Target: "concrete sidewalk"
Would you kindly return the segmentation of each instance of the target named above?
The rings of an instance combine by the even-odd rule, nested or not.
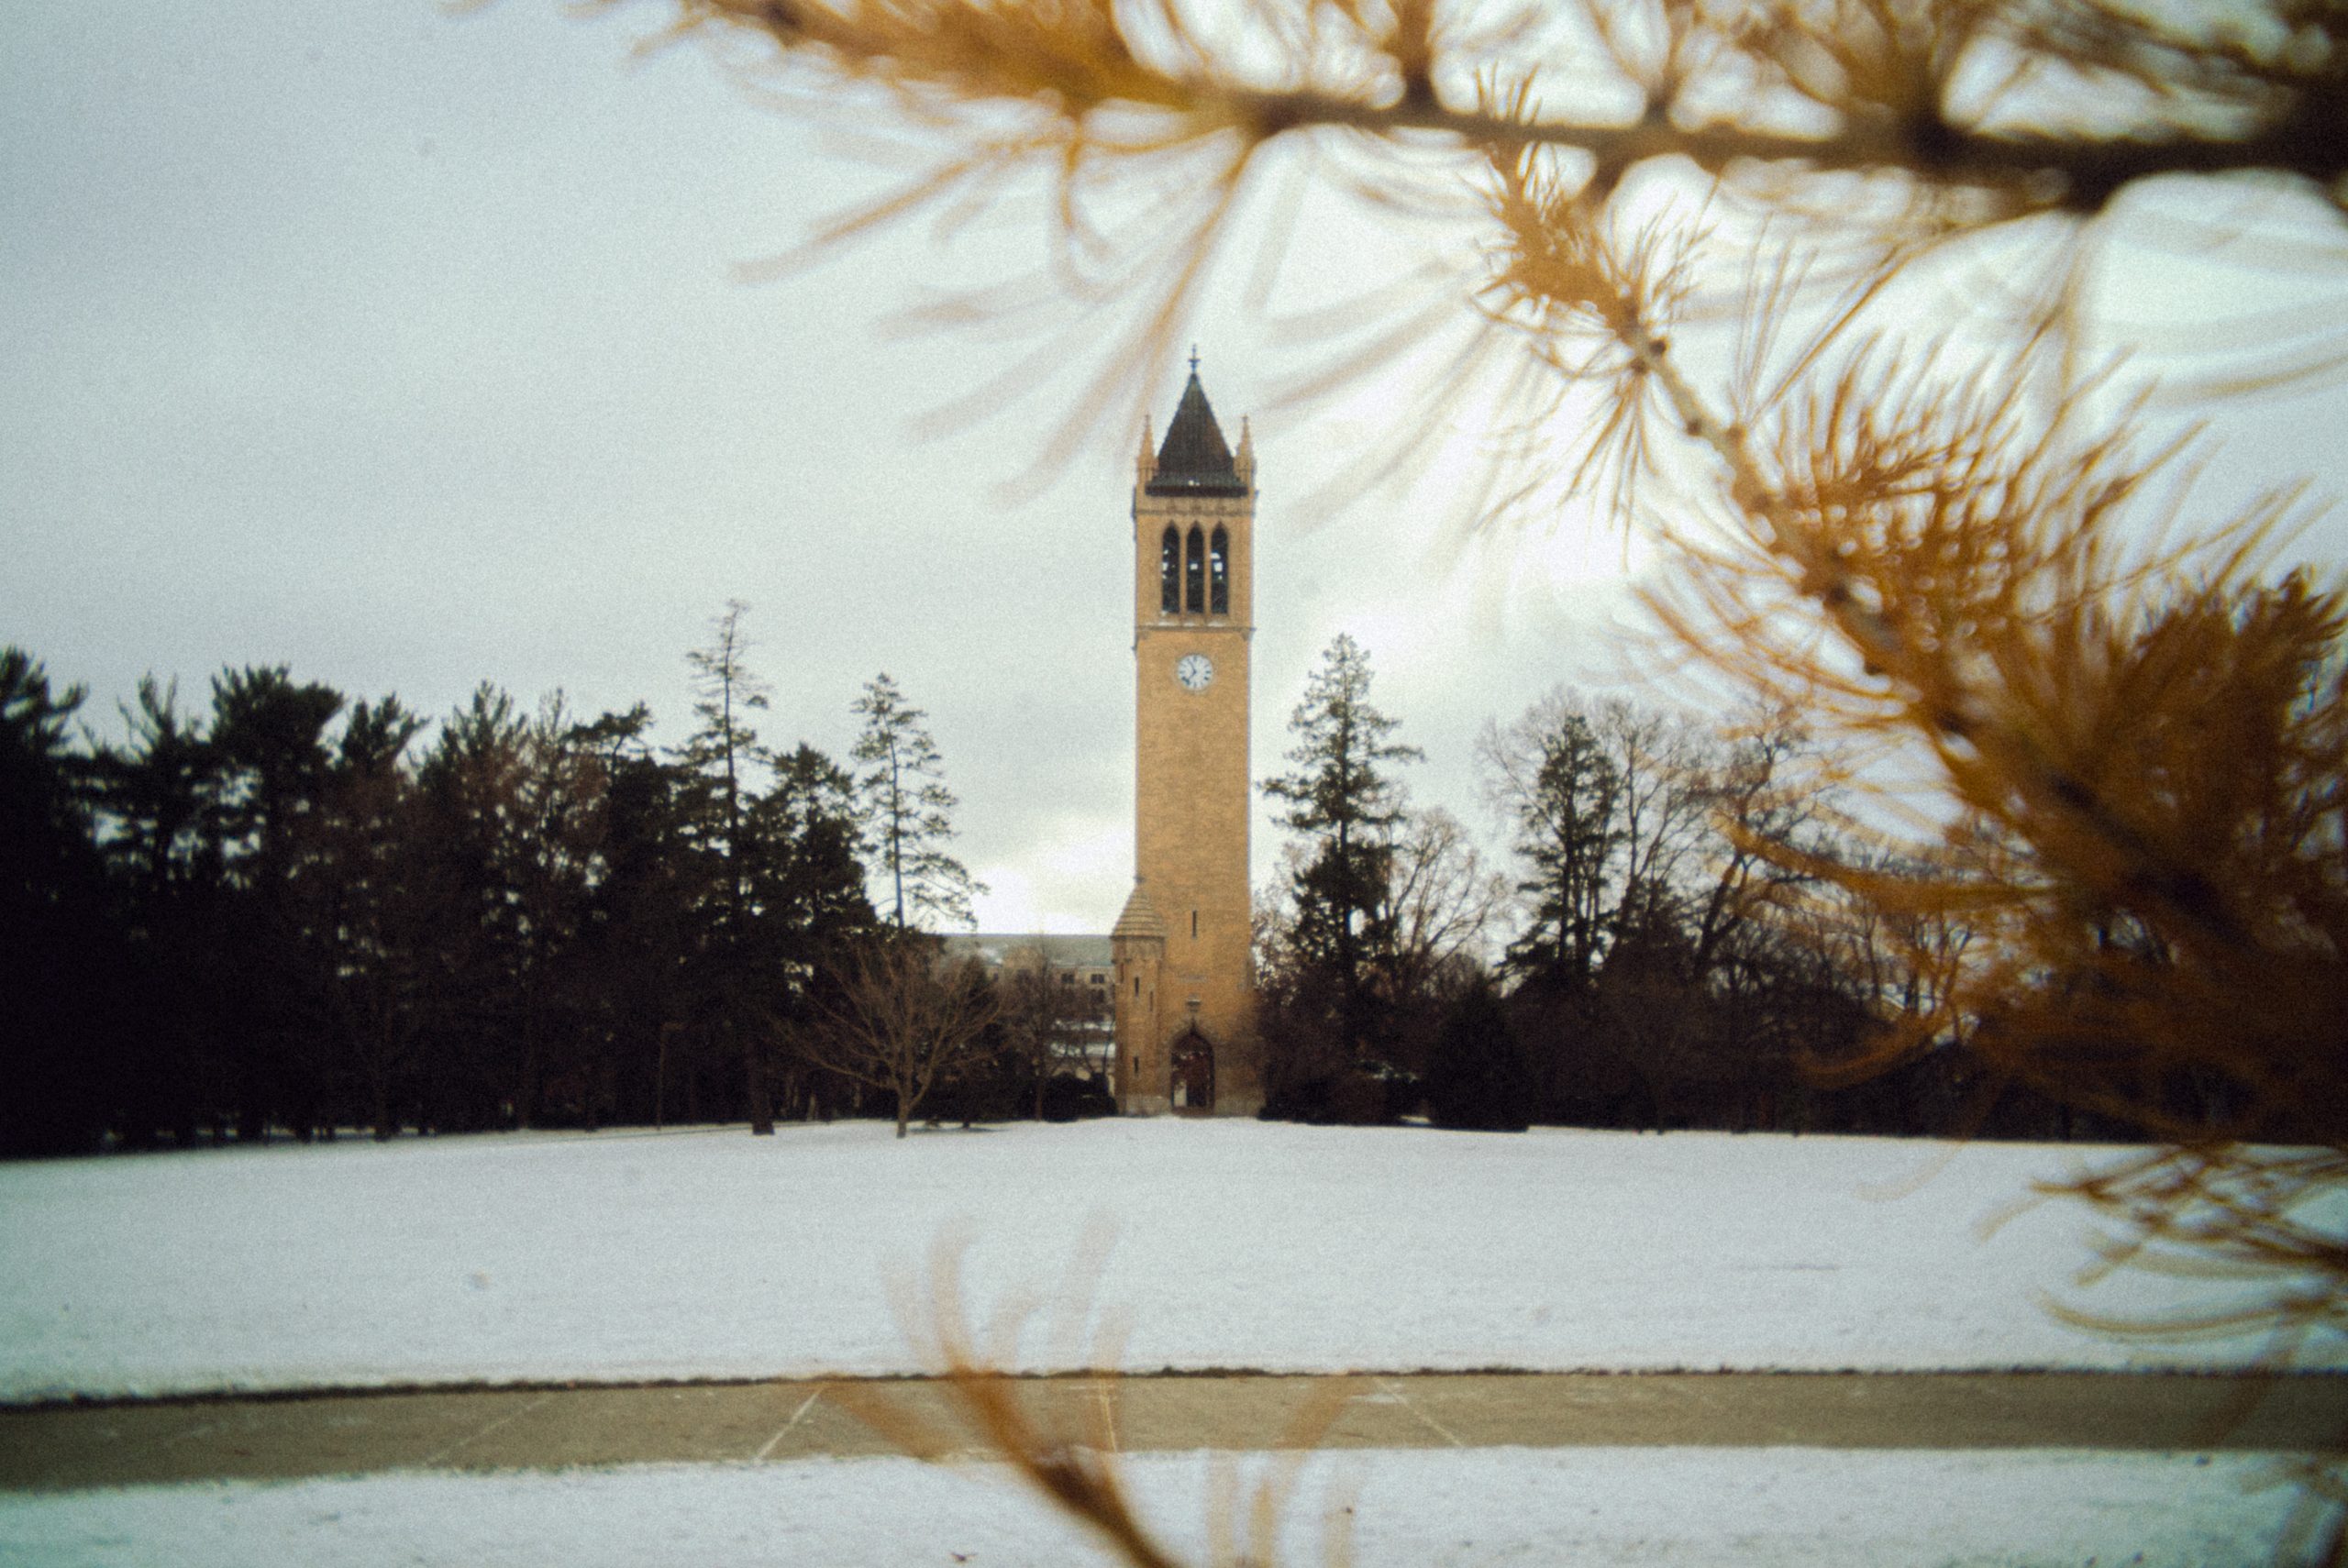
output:
[[[1023,1378],[1020,1392],[1051,1430],[1087,1442],[1104,1430],[1123,1451],[1279,1447],[1307,1407],[1336,1411],[1317,1441],[1325,1448],[1649,1446],[1866,1448],[2336,1451],[2348,1437],[2348,1375],[2309,1375],[2264,1380],[2224,1375],[2043,1374],[1809,1374],[1420,1375],[1324,1378],[1241,1375]],[[472,1471],[658,1463],[755,1462],[896,1452],[850,1407],[891,1412],[949,1432],[959,1429],[938,1383],[914,1379],[304,1394],[0,1408],[0,1489],[59,1489],[226,1478],[274,1479],[406,1469]]]

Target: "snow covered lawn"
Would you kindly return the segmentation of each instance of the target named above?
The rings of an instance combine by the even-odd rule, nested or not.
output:
[[[0,1166],[0,1397],[519,1379],[608,1379],[918,1370],[893,1308],[922,1301],[940,1238],[966,1241],[969,1297],[978,1309],[1063,1288],[1091,1227],[1115,1234],[1092,1303],[1131,1324],[1123,1365],[1275,1369],[2110,1367],[2242,1361],[2254,1345],[2127,1345],[2064,1328],[2042,1309],[2050,1296],[2122,1314],[2177,1301],[2176,1283],[2130,1278],[2076,1292],[2088,1217],[2042,1205],[1985,1236],[1982,1224],[2094,1151],[1790,1138],[1540,1132],[1516,1137],[1159,1121],[930,1133],[896,1143],[884,1125],[796,1126],[755,1141],[739,1129],[365,1142]],[[1326,1453],[1311,1458],[1282,1561],[1316,1562],[1327,1499],[1347,1496],[1362,1567],[1583,1562],[1616,1564],[2231,1564],[2267,1561],[2291,1500],[2255,1455],[1504,1449]],[[224,1483],[0,1496],[0,1562],[132,1568],[382,1563],[643,1568],[677,1564],[1055,1564],[1102,1562],[1069,1527],[985,1469],[959,1474],[893,1459],[490,1474],[394,1474],[281,1484]],[[1191,1558],[1203,1561],[1211,1459],[1166,1453],[1130,1462],[1146,1518]],[[1021,1347],[1028,1367],[1066,1366],[1082,1355],[1037,1333]]]
[[[2255,1345],[2122,1343],[2063,1326],[2043,1309],[2050,1296],[2122,1314],[2179,1300],[2177,1283],[2128,1276],[2078,1293],[2088,1217],[2063,1204],[2040,1205],[1986,1235],[1983,1223],[2095,1150],[1791,1137],[1540,1132],[1516,1136],[1159,1120],[937,1132],[896,1143],[884,1124],[793,1125],[765,1140],[737,1129],[356,1142],[0,1165],[0,1397],[471,1381],[744,1376],[919,1370],[892,1308],[921,1298],[940,1237],[967,1238],[969,1297],[980,1311],[1020,1292],[1048,1296],[1068,1280],[1089,1224],[1114,1231],[1095,1303],[1130,1321],[1126,1368],[1410,1369],[2005,1368],[2211,1364],[2247,1358]],[[1028,1367],[1064,1366],[1083,1357],[1034,1334],[1022,1348]]]
[[[1350,1496],[1358,1568],[1451,1568],[1581,1564],[1653,1568],[1935,1568],[2103,1563],[2147,1568],[2229,1568],[2270,1561],[2290,1495],[2254,1487],[2266,1467],[2254,1456],[2100,1455],[2065,1452],[1955,1453],[1647,1449],[1373,1452],[1315,1455],[1288,1516],[1282,1563],[1320,1564],[1324,1508]],[[75,1568],[1001,1568],[1106,1564],[1083,1536],[990,1472],[953,1473],[899,1459],[483,1475],[410,1474],[270,1485],[225,1484],[0,1498],[0,1562]],[[1129,1466],[1147,1524],[1191,1562],[1206,1562],[1209,1460],[1194,1454],[1136,1459]]]

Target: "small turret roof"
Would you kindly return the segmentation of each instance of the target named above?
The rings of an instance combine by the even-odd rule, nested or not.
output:
[[[1111,934],[1113,938],[1153,938],[1163,940],[1167,933],[1165,925],[1146,892],[1139,878]]]
[[[1188,382],[1157,454],[1156,468],[1145,488],[1150,494],[1246,495],[1246,488],[1201,384],[1194,354]]]

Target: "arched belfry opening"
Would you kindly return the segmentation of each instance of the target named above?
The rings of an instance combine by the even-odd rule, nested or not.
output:
[[[1215,1067],[1213,1045],[1194,1027],[1175,1042],[1169,1055],[1171,1104],[1177,1113],[1211,1114],[1215,1108]]]
[[[1209,549],[1209,613],[1219,615],[1229,614],[1229,536],[1226,529],[1219,525],[1212,533]]]
[[[1188,613],[1203,613],[1206,610],[1206,569],[1204,536],[1199,526],[1193,525],[1188,533],[1185,555],[1185,575],[1184,609]]]
[[[1169,525],[1163,533],[1161,543],[1161,613],[1169,615],[1179,613],[1180,606],[1180,539],[1177,529]]]

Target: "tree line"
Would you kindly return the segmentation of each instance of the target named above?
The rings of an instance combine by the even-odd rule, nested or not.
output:
[[[1919,1043],[1886,1072],[1876,1056],[1890,1021],[1929,1014],[1973,934],[1944,911],[1890,916],[1821,869],[1875,862],[1887,874],[1916,871],[1884,856],[1820,784],[1819,746],[1793,710],[1756,707],[1715,725],[1615,697],[1590,700],[1559,688],[1508,723],[1487,723],[1475,758],[1487,805],[1510,834],[1509,863],[1495,867],[1450,812],[1412,806],[1399,770],[1423,758],[1372,701],[1367,652],[1342,635],[1326,650],[1292,719],[1291,771],[1264,782],[1291,835],[1278,882],[1258,898],[1257,963],[1270,1116],[1376,1122],[1423,1109],[1439,1123],[1500,1129],[1545,1121],[1583,1126],[2122,1137],[2127,1130],[1984,1073],[1956,1029]]]
[[[201,712],[150,677],[124,709],[125,738],[102,744],[75,723],[83,701],[21,649],[0,650],[0,812],[5,812],[4,949],[23,958],[1,1026],[9,1056],[0,1150],[26,1154],[294,1134],[748,1121],[836,1114],[1037,1116],[1110,1109],[1084,1042],[1101,1024],[1055,974],[947,964],[928,932],[969,922],[976,883],[950,850],[956,801],[922,713],[883,673],[853,703],[862,729],[847,762],[759,739],[771,692],[749,666],[743,605],[731,603],[692,652],[693,729],[664,749],[644,705],[582,718],[556,695],[529,711],[488,684],[434,727],[393,697],[359,701],[276,667],[224,670]],[[1368,655],[1341,635],[1307,680],[1287,773],[1261,781],[1290,834],[1275,885],[1258,894],[1256,955],[1269,1117],[1375,1122],[1425,1110],[1438,1123],[2070,1135],[2125,1129],[1986,1075],[1954,1029],[1844,1084],[1835,1067],[1872,1060],[1889,1021],[1933,1015],[1973,934],[1944,911],[1891,914],[1820,868],[1865,863],[1868,844],[1817,785],[1817,746],[1791,711],[1756,708],[1722,725],[1560,689],[1479,737],[1477,770],[1511,855],[1496,866],[1453,814],[1412,805],[1399,770],[1423,758],[1371,701]]]
[[[694,727],[680,745],[657,745],[646,706],[582,716],[554,695],[529,710],[486,683],[435,726],[393,697],[360,701],[274,666],[223,670],[201,709],[150,677],[123,708],[124,738],[102,743],[80,724],[83,690],[58,687],[27,650],[0,648],[0,943],[11,964],[0,1019],[0,1154],[323,1132],[739,1120],[769,1131],[777,1116],[882,1110],[914,1092],[877,1077],[844,1042],[868,1021],[858,983],[940,922],[966,920],[976,884],[950,850],[954,801],[922,713],[884,673],[855,702],[862,731],[845,764],[809,745],[769,746],[756,728],[770,695],[748,665],[743,605],[732,603],[692,654]],[[968,993],[977,983],[925,964],[921,974]],[[999,1034],[998,1009],[985,1001],[971,1016]]]

